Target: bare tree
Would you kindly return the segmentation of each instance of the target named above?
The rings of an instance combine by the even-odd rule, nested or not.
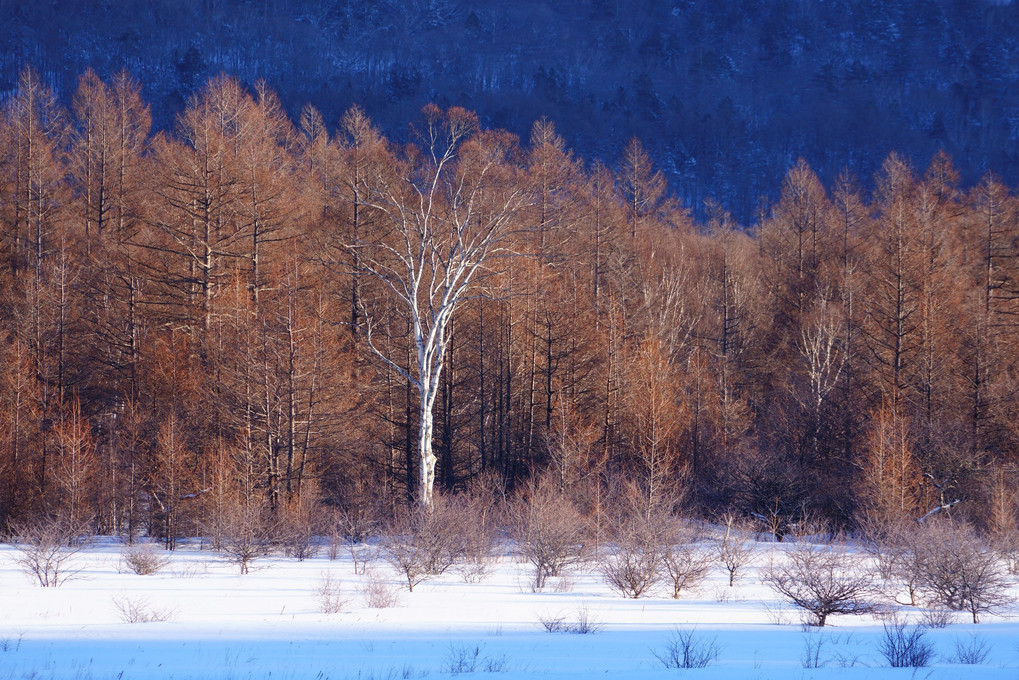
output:
[[[543,589],[548,578],[562,575],[566,569],[581,562],[586,558],[589,548],[588,531],[583,517],[568,496],[558,492],[556,480],[550,477],[544,477],[530,484],[511,511],[514,537],[521,555],[534,566],[533,590],[538,591]]]
[[[874,610],[873,597],[875,593],[873,578],[866,570],[859,569],[845,546],[800,544],[788,554],[788,560],[779,564],[773,562],[768,568],[762,580],[767,585],[798,607],[809,613],[811,617],[810,624],[823,627],[831,614],[864,614]]]
[[[901,589],[905,589],[909,605],[918,606],[920,595],[919,572],[915,565],[916,559],[916,545],[922,540],[912,522],[901,518],[896,519],[882,518],[871,516],[865,520],[863,528],[867,539],[865,545],[866,551],[875,558],[879,576],[892,591],[889,595],[898,602],[898,596]]]
[[[669,488],[685,471],[685,463],[679,460],[678,438],[686,423],[687,415],[681,407],[673,365],[668,361],[667,348],[658,339],[648,336],[635,349],[629,374],[628,405],[634,421],[633,434],[631,438],[636,470],[644,493],[644,514],[648,520],[658,508]]]
[[[70,562],[75,555],[89,544],[83,533],[84,526],[73,524],[65,518],[39,519],[32,523],[14,527],[14,544],[20,553],[13,558],[26,574],[33,578],[43,587],[57,587],[75,574],[76,570],[70,568]]]
[[[466,537],[470,533],[465,522],[467,517],[460,505],[448,499],[436,497],[430,508],[417,507],[398,513],[389,526],[382,541],[383,552],[386,560],[405,577],[410,592],[422,581],[442,574],[465,556],[470,542]]]
[[[946,521],[926,522],[920,531],[921,539],[915,543],[916,558],[914,564],[921,587],[932,594],[935,602],[957,611],[967,611],[971,614],[973,623],[978,623],[980,613],[996,611],[1015,601],[1010,594],[1011,583],[999,557],[968,525]]]
[[[734,586],[736,579],[743,568],[752,561],[755,551],[755,547],[746,529],[740,526],[733,515],[726,515],[723,519],[726,526],[725,533],[718,544],[718,557],[726,569],[729,575],[729,587]]]
[[[58,459],[56,477],[66,514],[71,525],[80,527],[89,523],[92,517],[88,510],[94,489],[97,464],[96,455],[96,446],[90,430],[88,421],[82,414],[79,400],[75,394],[72,400],[67,413],[59,424],[55,427]]]
[[[419,413],[417,501],[424,507],[431,507],[437,458],[432,452],[433,412],[455,310],[468,299],[471,286],[487,272],[492,260],[509,252],[507,239],[513,219],[524,202],[522,191],[511,181],[514,173],[506,158],[513,145],[508,134],[478,132],[477,116],[455,106],[444,113],[432,104],[424,109],[425,122],[421,132],[424,148],[392,161],[393,173],[380,172],[364,178],[363,204],[381,215],[384,228],[375,238],[359,238],[347,246],[357,252],[358,275],[376,279],[404,313],[411,327],[415,356],[411,366],[402,366],[395,357],[374,342],[373,332],[379,321],[362,297],[367,343],[378,357],[417,388]]]
[[[644,513],[642,493],[634,487],[633,493],[628,495],[623,512],[611,523],[612,529],[610,537],[615,546],[601,558],[601,570],[606,583],[626,597],[635,599],[645,595],[657,585],[661,578],[663,537],[665,526],[658,513],[649,516]]]
[[[695,530],[683,519],[676,517],[669,517],[666,524],[661,552],[663,578],[667,580],[673,598],[678,599],[684,591],[694,587],[706,577],[716,558],[709,548],[701,544]]]
[[[622,197],[626,204],[630,228],[631,238],[635,238],[643,223],[659,206],[664,198],[667,186],[665,178],[661,171],[655,170],[650,157],[639,140],[635,136],[627,144],[616,176]]]
[[[843,321],[838,311],[830,309],[829,301],[823,295],[817,304],[817,308],[808,323],[801,330],[800,341],[797,346],[806,370],[806,376],[809,386],[809,396],[805,395],[800,399],[800,403],[810,414],[812,421],[811,445],[813,457],[817,458],[820,446],[819,438],[822,409],[829,394],[839,382],[846,360],[846,351],[841,345],[844,334]]]
[[[272,514],[267,502],[253,498],[248,499],[238,498],[227,507],[217,517],[214,529],[222,551],[230,561],[239,566],[241,574],[247,574],[251,563],[258,558],[271,554],[276,548],[280,531],[280,520]]]

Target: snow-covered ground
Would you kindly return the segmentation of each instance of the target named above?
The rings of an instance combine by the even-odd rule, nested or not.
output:
[[[716,569],[707,583],[678,601],[666,598],[625,599],[609,589],[593,567],[552,583],[545,592],[534,593],[528,588],[529,565],[505,556],[480,583],[466,583],[453,572],[418,585],[412,594],[402,587],[396,607],[367,608],[364,593],[367,576],[356,574],[348,555],[331,562],[324,553],[305,561],[277,558],[256,561],[247,576],[217,554],[186,547],[173,553],[169,564],[155,575],[139,576],[124,568],[119,544],[103,541],[75,557],[76,577],[57,588],[40,588],[14,564],[15,548],[0,545],[0,679],[149,680],[176,679],[389,679],[430,677],[571,678],[814,678],[1019,678],[1019,609],[984,618],[980,625],[957,623],[925,633],[938,652],[929,668],[891,669],[877,649],[884,634],[879,618],[835,616],[824,629],[806,630],[798,615],[758,581],[757,568],[749,569],[739,584],[729,589],[723,569]],[[705,669],[667,670],[658,660],[678,630],[691,632],[696,646],[716,645],[719,657]],[[596,630],[588,634],[546,632],[543,623],[560,617],[569,625],[585,615]],[[323,614],[321,588],[328,575],[346,601],[339,613]],[[975,644],[990,650],[981,665],[960,665],[955,646],[971,647]],[[397,588],[401,580],[384,562],[374,564],[375,575]],[[784,546],[762,544],[755,564],[760,566]],[[164,621],[129,623],[126,611],[133,608],[138,619],[147,615]],[[899,615],[917,621],[919,612],[901,606]],[[804,663],[813,649],[820,668]]]

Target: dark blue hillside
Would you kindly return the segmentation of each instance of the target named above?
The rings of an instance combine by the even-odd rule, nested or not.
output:
[[[479,2],[451,0],[105,0],[90,2],[5,0],[1,4],[0,91],[10,93],[24,64],[33,64],[68,102],[78,76],[89,65],[104,77],[124,67],[142,82],[159,126],[168,127],[190,94],[210,76],[225,70],[249,83],[264,77],[295,115],[309,101],[331,122],[356,101],[394,138],[423,103],[459,104],[477,111],[487,125],[506,128],[526,138],[532,121],[547,115],[580,154],[613,162],[631,135],[639,136],[671,179],[672,189],[692,207],[713,196],[745,223],[753,220],[761,196],[775,196],[783,173],[802,155],[828,182],[845,166],[866,180],[893,149],[923,166],[940,147],[949,152],[969,183],[991,169],[1013,186],[1019,181],[1019,6],[986,0],[633,0],[583,0]]]

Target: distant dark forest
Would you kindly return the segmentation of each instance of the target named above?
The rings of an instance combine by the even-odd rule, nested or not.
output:
[[[0,57],[0,97],[13,96],[22,67],[31,64],[66,103],[88,66],[104,79],[125,68],[141,82],[157,128],[166,128],[208,78],[224,71],[251,85],[260,78],[279,94],[294,120],[307,101],[319,108],[331,129],[350,104],[359,103],[390,138],[399,139],[422,104],[461,105],[478,112],[485,127],[506,129],[526,137],[534,120],[546,115],[580,155],[614,164],[631,135],[639,137],[668,177],[673,192],[702,216],[705,198],[715,198],[745,225],[755,220],[762,197],[777,198],[781,177],[800,156],[828,183],[844,168],[867,180],[892,150],[924,167],[939,149],[948,151],[968,184],[990,169],[1012,186],[1019,180],[1019,6],[986,0],[832,1],[758,0],[577,0],[488,3],[448,0],[201,0],[105,0],[94,2],[0,1],[4,27]]]

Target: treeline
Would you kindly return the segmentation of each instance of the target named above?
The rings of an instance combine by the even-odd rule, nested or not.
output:
[[[436,488],[451,494],[480,483],[508,494],[539,475],[595,517],[622,494],[646,510],[679,507],[690,513],[726,512],[765,520],[778,536],[808,515],[847,526],[872,519],[918,518],[939,507],[989,527],[1015,522],[1019,319],[1019,215],[1016,196],[992,176],[964,189],[945,154],[919,172],[904,158],[889,155],[867,196],[848,175],[826,188],[802,160],[787,172],[779,199],[748,234],[715,206],[700,224],[674,199],[640,143],[633,139],[616,169],[575,157],[544,119],[523,144],[501,131],[473,132],[473,159],[499,146],[501,184],[526,199],[511,219],[512,256],[494,259],[452,322],[434,409]],[[311,106],[293,123],[264,85],[248,91],[227,76],[211,80],[179,115],[175,132],[152,134],[149,108],[128,74],[104,82],[87,71],[67,112],[32,70],[25,71],[0,128],[0,525],[10,528],[57,516],[96,532],[175,538],[208,533],[238,512],[309,520],[335,512],[393,512],[411,501],[416,489],[419,403],[409,380],[370,352],[365,338],[409,372],[415,360],[414,331],[383,277],[365,275],[364,246],[393,239],[392,224],[361,190],[404,172],[412,186],[439,154],[427,144],[392,145],[356,107],[332,130]],[[427,129],[468,115],[432,108],[412,128],[426,141]]]

